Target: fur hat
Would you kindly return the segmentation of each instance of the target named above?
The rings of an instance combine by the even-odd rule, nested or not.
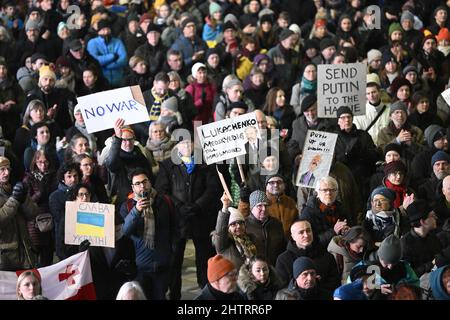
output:
[[[314,261],[310,258],[305,256],[301,256],[296,259],[293,264],[293,278],[295,279],[305,271],[308,270],[312,270],[310,269],[316,270],[316,267]]]
[[[394,151],[401,155],[401,153],[402,149],[400,144],[394,143],[390,143],[385,146],[383,152],[384,150],[384,157],[390,151]]]
[[[446,135],[446,132],[444,128],[438,125],[434,124],[432,124],[427,127],[424,132],[425,139],[427,142],[428,146],[432,148],[434,144],[434,142],[440,139]]]
[[[367,61],[369,65],[373,60],[377,59],[377,58],[381,60],[382,58],[382,52],[376,49],[372,49],[368,51],[367,56]]]
[[[400,260],[402,253],[401,246],[399,238],[392,234],[386,238],[382,241],[377,253],[379,258],[379,259],[388,264],[397,264]]]
[[[3,156],[0,156],[0,167],[9,166],[10,166],[10,160],[7,158]]]
[[[161,109],[167,109],[173,112],[178,112],[178,101],[176,97],[174,96],[172,96],[165,100],[164,100],[162,104],[161,105]]]
[[[214,282],[220,279],[224,276],[229,272],[233,271],[235,268],[234,264],[229,260],[225,258],[222,255],[218,254],[208,259],[207,277],[209,282],[210,283]]]
[[[392,113],[398,110],[404,111],[407,115],[407,107],[405,103],[403,101],[399,100],[391,104],[390,109],[390,115],[392,115]]]
[[[54,78],[52,79],[56,80],[56,75],[54,71],[49,67],[51,66],[43,65],[39,70],[39,78],[45,77]]]
[[[434,164],[438,161],[445,161],[448,163],[450,163],[450,155],[445,152],[441,150],[439,150],[433,154],[431,161],[431,165],[434,166]]]
[[[250,206],[250,210],[252,210],[256,205],[260,203],[264,203],[268,204],[269,202],[269,201],[265,193],[266,192],[264,192],[260,190],[254,190],[250,195],[249,200]]]
[[[308,110],[313,104],[317,102],[317,96],[314,94],[309,94],[302,100],[301,107],[301,113],[302,113]]]
[[[200,68],[204,68],[206,71],[206,67],[205,64],[201,63],[202,62],[198,62],[194,64],[191,69],[191,73],[193,78],[195,79],[197,72]]]
[[[228,220],[228,225],[229,225],[237,221],[245,221],[244,217],[243,216],[239,210],[235,208],[231,207],[229,207],[228,210],[230,213],[229,222]]]
[[[399,171],[405,174],[406,174],[407,170],[407,168],[404,163],[400,160],[396,160],[398,161],[393,161],[385,165],[384,170],[385,177],[392,173],[398,172]]]
[[[431,210],[426,201],[422,199],[417,199],[419,200],[416,200],[407,207],[406,212],[410,223],[414,223],[419,221],[421,219],[426,219]]]

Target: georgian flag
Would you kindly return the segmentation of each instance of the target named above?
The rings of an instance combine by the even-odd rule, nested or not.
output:
[[[76,254],[68,258],[53,265],[33,270],[41,278],[42,294],[50,300],[96,300],[95,288],[92,280],[92,276],[89,255],[87,249],[86,251]],[[26,270],[16,271],[17,272],[0,271],[0,300],[17,300],[16,289],[17,277]]]

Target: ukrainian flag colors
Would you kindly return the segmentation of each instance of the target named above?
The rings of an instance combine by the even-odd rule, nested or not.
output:
[[[104,228],[105,226],[105,218],[103,214],[92,213],[88,212],[77,212],[76,233],[80,235],[92,236],[97,237],[105,237],[105,232]]]

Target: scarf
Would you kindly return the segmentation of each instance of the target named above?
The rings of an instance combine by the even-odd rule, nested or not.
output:
[[[230,233],[230,234],[233,238],[237,249],[244,261],[244,262],[248,262],[250,259],[256,255],[256,247],[254,244],[247,235],[241,236],[241,237]]]
[[[149,117],[150,120],[153,121],[157,121],[160,115],[162,102],[168,98],[168,93],[166,93],[161,97],[155,93],[153,88],[152,87],[151,91],[154,101],[150,108]]]
[[[406,194],[407,188],[403,185],[396,185],[392,184],[386,177],[385,182],[386,187],[396,192],[396,197],[393,204],[395,209],[399,208],[402,204],[404,198]]]
[[[43,178],[44,178],[47,173],[43,173],[38,170],[35,170],[31,172],[31,173],[36,180],[40,182],[41,182]]]
[[[161,162],[166,159],[165,155],[163,154],[167,151],[169,156],[167,158],[169,158],[170,156],[170,152],[171,148],[174,144],[174,142],[170,140],[171,139],[167,136],[160,140],[156,141],[149,138],[147,141],[146,148],[150,150],[153,154],[155,160]]]
[[[152,188],[149,195],[148,199],[150,203],[150,206],[142,211],[141,216],[144,220],[144,225],[143,236],[144,246],[149,249],[155,249],[155,218],[152,206],[154,202],[157,192],[154,188]],[[133,193],[132,196],[135,201],[138,201],[140,198]]]
[[[191,175],[195,168],[195,163],[192,155],[189,157],[183,157],[180,153],[180,157],[183,162],[183,163],[185,166],[188,174]]]
[[[319,208],[320,212],[325,214],[325,220],[332,225],[333,225],[337,222],[338,218],[335,214],[336,212],[337,207],[335,204],[329,205],[329,206],[321,202],[320,201]]]
[[[368,220],[372,222],[374,231],[375,230],[380,231],[384,230],[390,226],[395,225],[397,229],[398,225],[395,220],[394,215],[395,211],[381,211],[377,213],[376,214],[371,211],[373,210],[368,210],[366,214],[366,220]]]
[[[89,134],[87,130],[85,125],[81,125],[76,122],[75,123],[75,127],[79,130],[82,135],[88,139],[89,144],[90,148],[93,153],[97,150],[97,146],[96,143],[97,139],[94,134]]]
[[[12,187],[10,183],[3,183],[5,184],[0,184],[0,189],[2,189],[4,194],[9,195],[10,195],[12,191]]]
[[[310,94],[315,94],[317,89],[317,81],[311,81],[307,79],[304,77],[302,77],[301,82],[301,86],[300,93],[305,94],[303,93]]]

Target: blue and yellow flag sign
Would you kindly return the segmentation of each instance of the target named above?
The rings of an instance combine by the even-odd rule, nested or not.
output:
[[[89,240],[92,246],[114,247],[115,240],[114,223],[114,205],[109,204],[82,202],[68,201],[66,202],[65,225],[65,243],[77,245],[78,244],[85,240]]]

